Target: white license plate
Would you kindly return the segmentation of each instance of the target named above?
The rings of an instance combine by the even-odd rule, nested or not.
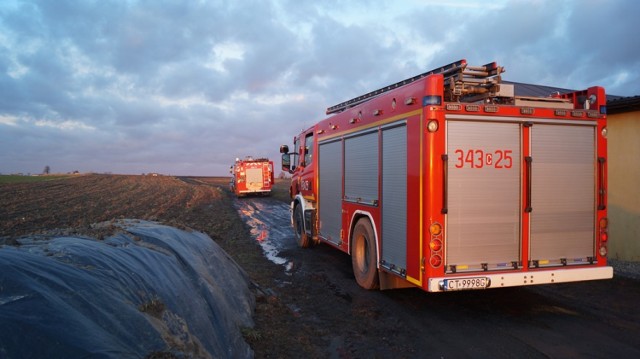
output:
[[[444,290],[447,291],[465,290],[478,289],[484,289],[488,287],[490,283],[490,279],[486,277],[473,277],[469,278],[450,279],[444,280]]]

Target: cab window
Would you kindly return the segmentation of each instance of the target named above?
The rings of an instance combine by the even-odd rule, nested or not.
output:
[[[312,164],[313,158],[314,138],[314,134],[315,133],[311,132],[305,136],[305,145],[304,162],[305,166],[308,166]]]
[[[293,153],[295,158],[292,160],[294,167],[297,167],[299,165],[298,160],[301,158],[299,157],[300,151],[300,146],[301,138],[297,137],[296,137],[294,141],[294,148]]]

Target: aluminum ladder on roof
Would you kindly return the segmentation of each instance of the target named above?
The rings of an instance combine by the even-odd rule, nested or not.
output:
[[[433,74],[441,74],[444,76],[445,93],[445,98],[450,101],[460,101],[461,98],[468,95],[479,95],[485,97],[495,93],[499,90],[500,75],[505,70],[494,62],[481,66],[468,66],[467,61],[463,59],[423,73],[354,98],[330,107],[326,108],[326,114],[331,114],[340,112],[369,100],[381,94],[411,83]]]

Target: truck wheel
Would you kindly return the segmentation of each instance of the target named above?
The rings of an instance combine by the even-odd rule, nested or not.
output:
[[[311,240],[305,231],[304,226],[304,219],[303,212],[300,205],[296,205],[294,211],[294,227],[296,238],[297,243],[299,247],[304,248],[310,247],[311,243]]]
[[[353,231],[351,257],[353,270],[355,278],[358,284],[365,289],[369,290],[379,288],[379,281],[377,267],[377,248],[373,230],[369,220],[363,218],[357,221]]]

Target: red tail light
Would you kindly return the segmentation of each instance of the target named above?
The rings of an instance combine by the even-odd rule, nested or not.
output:
[[[606,243],[608,240],[608,218],[605,217],[600,219],[599,224],[600,225],[599,232],[599,253],[602,257],[606,257],[608,253],[606,245]]]
[[[433,239],[430,243],[430,247],[432,251],[439,251],[442,247],[442,241],[438,239]]]
[[[430,262],[431,266],[438,268],[442,263],[442,259],[439,255],[435,255],[430,258]]]

